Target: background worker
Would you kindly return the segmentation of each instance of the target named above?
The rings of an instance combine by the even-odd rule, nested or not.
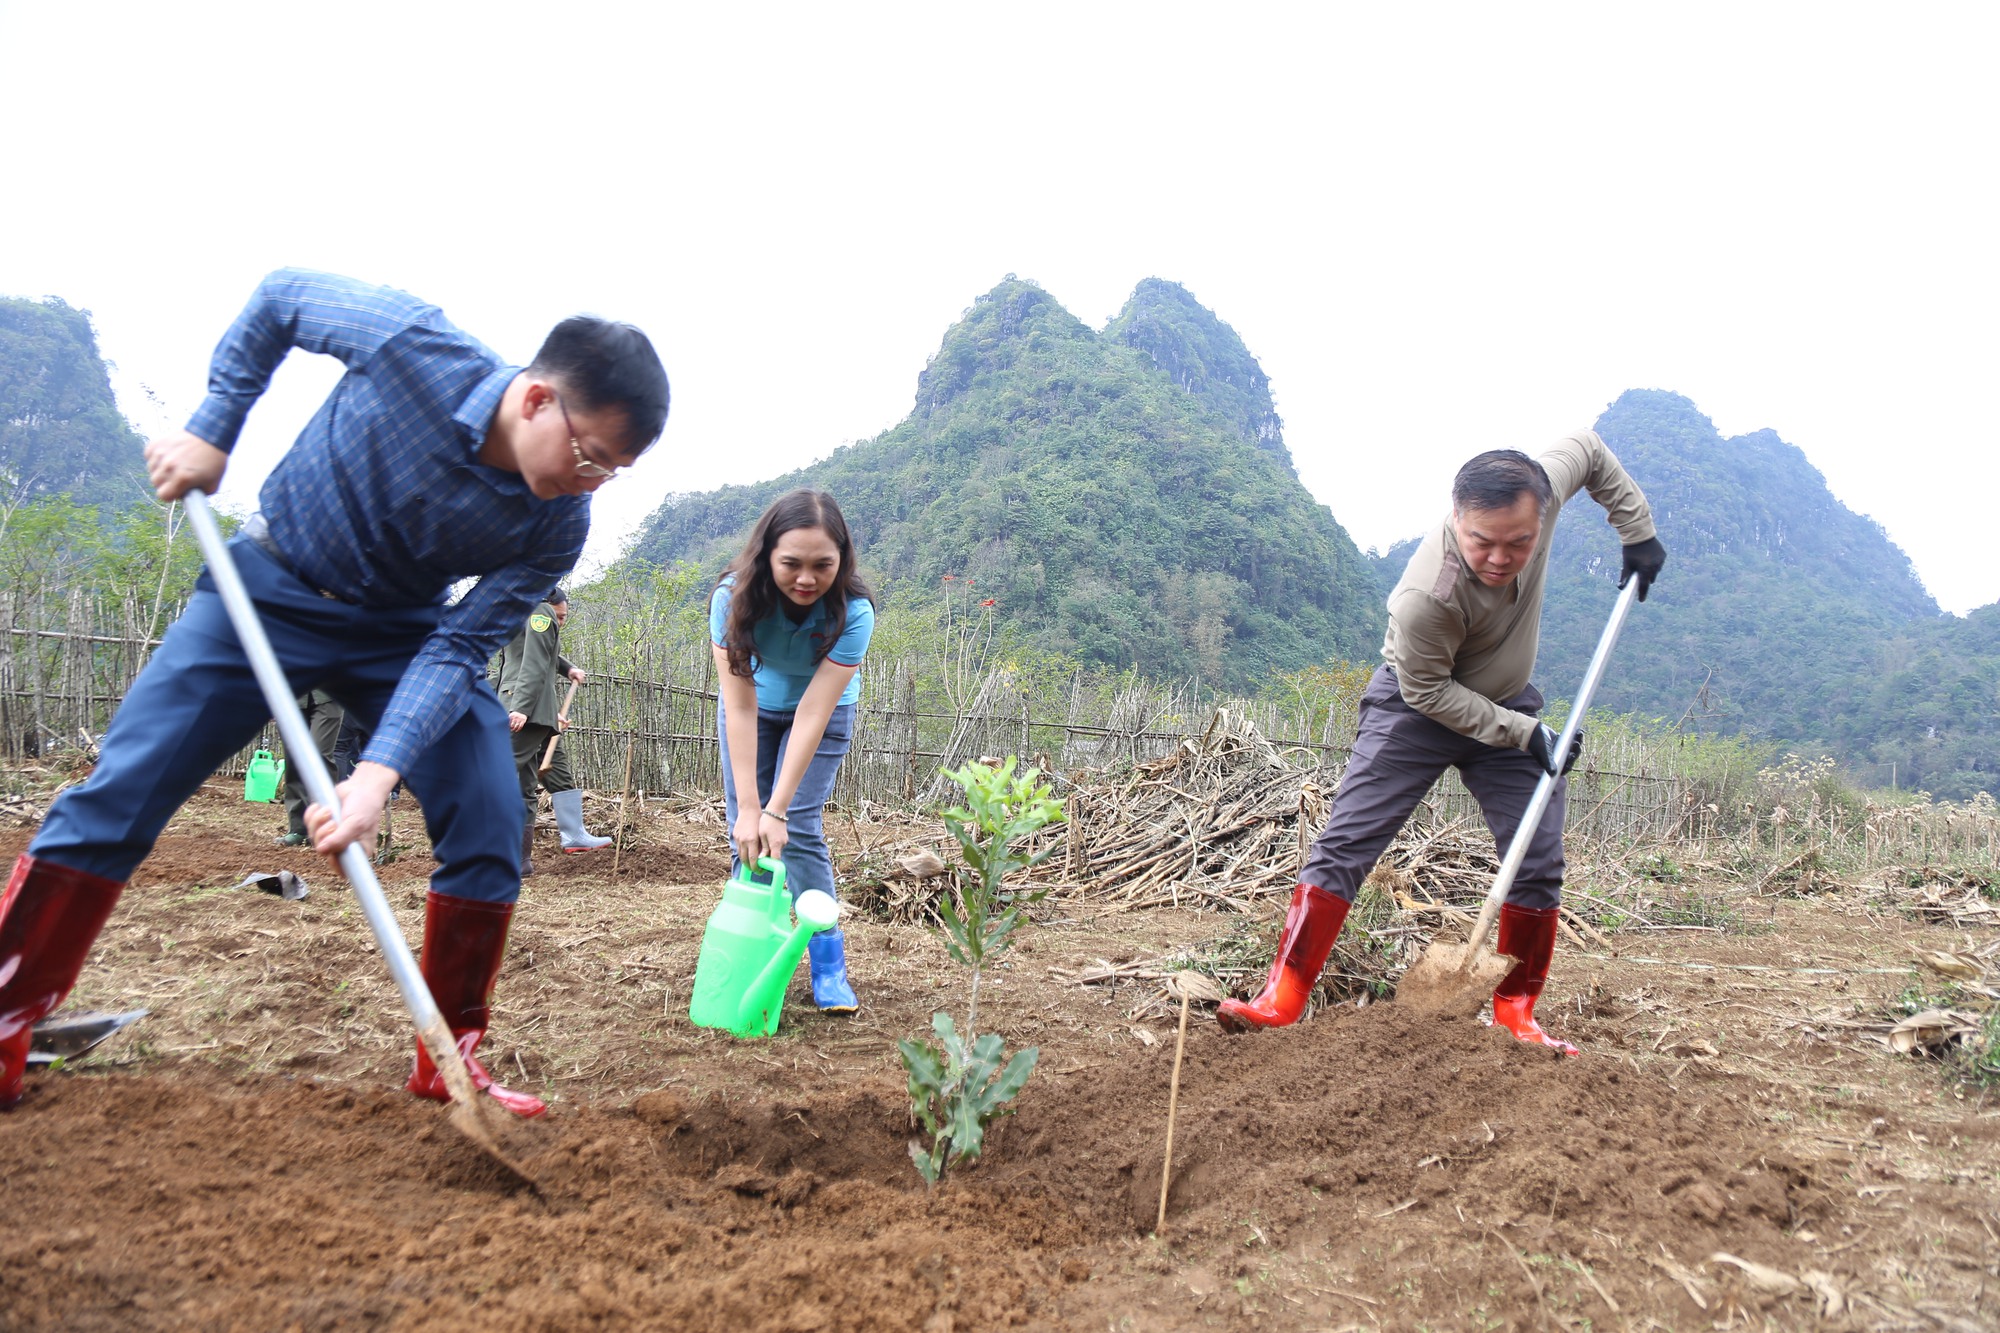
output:
[[[1537,461],[1513,449],[1483,453],[1462,466],[1454,482],[1450,515],[1425,537],[1391,595],[1383,658],[1361,700],[1358,734],[1324,831],[1305,860],[1266,985],[1253,1000],[1224,1000],[1217,1019],[1227,1031],[1287,1025],[1299,1019],[1362,882],[1416,805],[1447,767],[1456,767],[1504,853],[1543,773],[1557,778],[1554,794],[1501,912],[1496,950],[1518,961],[1494,993],[1494,1018],[1520,1038],[1576,1055],[1576,1048],[1545,1033],[1532,1016],[1552,959],[1564,865],[1562,847],[1567,772],[1582,749],[1580,730],[1567,755],[1550,753],[1560,737],[1539,719],[1544,696],[1531,684],[1551,541],[1563,503],[1585,488],[1606,511],[1624,546],[1619,588],[1636,576],[1641,601],[1666,560],[1644,496],[1594,431],[1564,438]]]
[[[313,690],[299,696],[298,703],[310,730],[314,745],[336,783],[344,781],[351,771],[351,760],[346,769],[336,763],[336,752],[345,720],[345,709],[323,690]],[[296,847],[308,842],[305,823],[307,801],[300,764],[287,751],[282,795],[288,822],[287,832],[274,840],[279,846]]]
[[[735,872],[764,856],[783,859],[792,896],[813,888],[838,896],[823,826],[823,809],[852,740],[862,662],[875,624],[872,597],[859,575],[849,530],[835,500],[825,492],[800,489],[779,498],[765,511],[711,596],[711,635],[719,682],[718,732]],[[815,1005],[824,1013],[852,1013],[858,1006],[846,973],[843,932],[837,928],[810,936],[810,972]],[[754,791],[756,806],[739,800]]]
[[[566,593],[559,587],[537,606],[501,653],[498,694],[509,710],[508,725],[513,734],[513,752],[525,813],[521,860],[523,878],[533,874],[532,843],[540,788],[550,791],[564,852],[582,852],[610,845],[611,839],[590,836],[583,823],[582,797],[559,739],[548,770],[541,770],[543,755],[568,724],[567,716],[559,711],[558,690],[560,680],[584,683],[588,675],[561,655],[558,636],[570,610]]]
[[[499,704],[484,667],[532,606],[574,566],[589,530],[589,495],[658,438],[668,409],[668,380],[646,335],[631,326],[583,316],[558,323],[529,367],[514,367],[409,294],[325,274],[286,269],[267,276],[215,350],[207,398],[183,430],[147,445],[149,475],[162,502],[217,487],[247,415],[292,347],[338,356],[347,371],[261,488],[261,511],[230,544],[234,560],[292,688],[332,690],[372,733],[359,763],[339,789],[342,817],[309,805],[306,825],[318,851],[332,859],[351,842],[373,847],[387,794],[404,778],[421,804],[437,860],[426,908],[421,971],[477,1082],[518,1115],[540,1114],[540,1100],[500,1088],[472,1056],[490,1021],[488,1004],[519,886],[519,802]],[[252,739],[270,715],[211,577],[207,574],[116,712],[90,779],[58,796],[0,899],[0,1109],[18,1101],[32,1024],[66,996],[129,877],[172,814],[224,760]],[[408,1090],[442,1102],[449,1094],[421,1047]],[[467,577],[478,581],[449,605],[450,588]]]
[[[346,781],[366,744],[367,730],[324,690],[315,690],[299,696],[298,702],[322,759],[335,783]],[[283,796],[288,819],[288,832],[274,840],[281,846],[310,845],[305,826],[307,799],[303,783],[303,768],[287,755]]]

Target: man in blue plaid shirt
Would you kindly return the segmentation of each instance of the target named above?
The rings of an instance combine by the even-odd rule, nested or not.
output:
[[[348,371],[261,489],[260,507],[231,548],[294,693],[324,687],[373,733],[352,775],[340,788],[342,819],[314,805],[306,817],[317,850],[332,859],[351,842],[372,847],[386,798],[400,780],[419,798],[438,861],[428,896],[421,968],[477,1082],[518,1115],[542,1114],[540,1099],[499,1087],[472,1056],[489,1023],[488,1004],[517,894],[523,816],[504,709],[486,679],[486,663],[579,558],[589,526],[589,495],[658,439],[669,407],[668,379],[650,342],[636,327],[585,316],[562,321],[527,368],[514,367],[411,295],[326,274],[287,269],[268,276],[215,350],[207,398],[183,431],[147,445],[148,472],[162,502],[217,487],[248,412],[292,347],[338,356]],[[262,728],[268,710],[208,575],[116,713],[91,779],[59,796],[0,899],[0,1110],[19,1101],[32,1024],[62,1002],[126,882],[177,807]],[[446,1101],[441,1079],[420,1046],[410,1091]],[[478,581],[454,604],[448,590],[470,576]]]

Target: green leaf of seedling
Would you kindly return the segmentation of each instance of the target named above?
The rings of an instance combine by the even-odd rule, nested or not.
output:
[[[963,965],[970,965],[971,961],[967,955],[969,947],[968,933],[953,901],[953,894],[947,893],[939,900],[938,913],[942,925],[944,942],[951,957]]]
[[[928,1133],[937,1134],[938,1126],[933,1104],[942,1092],[946,1079],[944,1057],[927,1044],[907,1038],[898,1041],[898,1049],[908,1074],[907,1086],[914,1112]]]
[[[997,953],[1003,949],[1008,938],[1019,924],[1021,913],[1019,908],[1013,908],[998,918],[989,930],[985,943],[985,950],[989,953]]]
[[[952,1161],[975,1159],[983,1150],[985,1134],[992,1121],[1012,1112],[1003,1105],[1018,1095],[1039,1059],[1038,1047],[1018,1052],[996,1077],[995,1073],[1003,1047],[999,1037],[989,1034],[978,1041],[965,1088],[951,1107],[955,1144]]]
[[[1006,896],[1009,904],[1018,904],[1024,906],[1039,903],[1048,897],[1053,885],[1045,885],[1012,893]]]
[[[986,1082],[998,1068],[1005,1041],[998,1033],[989,1033],[978,1036],[973,1044],[966,1066],[968,1087],[976,1090]]]
[[[964,849],[971,853],[978,854],[983,850],[978,840],[975,817],[969,811],[954,810],[944,815],[944,820],[949,830]]]
[[[949,1058],[948,1072],[955,1074],[963,1070],[966,1063],[966,1049],[955,1029],[955,1025],[949,1013],[939,1010],[933,1016],[933,1028]]]
[[[993,1105],[999,1105],[1013,1099],[1023,1088],[1039,1060],[1039,1047],[1031,1047],[1016,1053],[1006,1066],[993,1086]]]
[[[955,1163],[977,1158],[983,1149],[984,1127],[976,1105],[971,1098],[963,1096],[955,1100],[952,1109],[952,1121],[953,1151],[950,1159]]]
[[[919,1140],[911,1140],[908,1145],[910,1155],[916,1167],[928,1185],[935,1185],[940,1175],[940,1164],[934,1152],[927,1152]]]

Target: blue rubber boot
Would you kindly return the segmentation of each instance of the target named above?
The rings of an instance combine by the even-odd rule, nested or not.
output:
[[[847,978],[844,950],[844,934],[839,928],[813,934],[808,941],[812,992],[816,1006],[823,1013],[849,1014],[857,1011],[858,1003]]]

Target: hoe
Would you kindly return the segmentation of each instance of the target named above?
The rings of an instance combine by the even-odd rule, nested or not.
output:
[[[1466,945],[1433,944],[1409,969],[1397,987],[1397,1001],[1431,1013],[1471,1016],[1512,968],[1514,961],[1493,952],[1488,943],[1492,928],[1554,793],[1556,777],[1545,773],[1536,786]],[[1621,590],[1552,754],[1566,756],[1606,667],[1611,651],[1639,590],[1636,576]]]

